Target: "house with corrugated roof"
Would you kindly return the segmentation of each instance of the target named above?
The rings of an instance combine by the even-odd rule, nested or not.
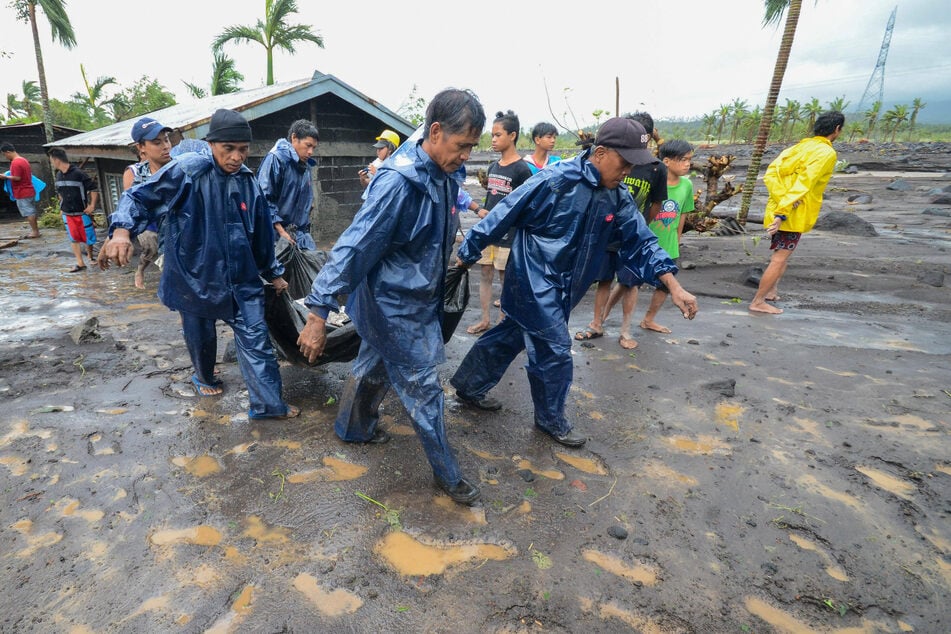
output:
[[[332,75],[315,72],[312,78],[289,81],[228,94],[212,96],[144,114],[175,130],[173,144],[178,138],[201,139],[207,132],[211,115],[219,108],[231,109],[242,113],[250,122],[253,139],[247,164],[254,170],[277,140],[286,137],[290,124],[297,119],[308,119],[316,125],[320,134],[320,142],[314,156],[319,165],[313,170],[314,206],[311,212],[312,234],[319,243],[330,243],[348,226],[362,202],[358,171],[375,158],[374,139],[385,128],[394,130],[404,138],[414,131],[414,126],[391,110]],[[122,191],[122,174],[126,167],[137,160],[131,137],[131,128],[137,118],[61,139],[45,147],[62,147],[73,161],[94,158],[104,207],[107,214],[115,210]]]

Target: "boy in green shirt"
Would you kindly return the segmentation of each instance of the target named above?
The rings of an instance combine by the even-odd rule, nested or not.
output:
[[[684,214],[693,212],[695,208],[692,183],[688,177],[693,156],[693,148],[688,142],[680,140],[672,140],[659,145],[658,156],[667,168],[667,197],[654,217],[648,219],[650,228],[658,238],[658,243],[676,263],[679,257],[679,246],[685,219]],[[654,318],[669,294],[667,288],[662,284],[656,288],[644,318],[639,324],[642,329],[663,333],[671,333],[670,329],[655,322]]]

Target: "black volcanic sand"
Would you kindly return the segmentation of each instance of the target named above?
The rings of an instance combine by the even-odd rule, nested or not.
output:
[[[630,353],[616,344],[621,310],[614,309],[603,338],[574,345],[575,376],[568,412],[590,440],[582,450],[566,450],[533,430],[531,402],[521,357],[493,393],[505,406],[497,414],[461,409],[447,385],[447,424],[464,471],[482,484],[483,502],[474,509],[459,507],[437,492],[405,411],[392,395],[384,403],[383,422],[394,438],[387,446],[347,445],[331,429],[348,364],[282,369],[287,398],[305,411],[296,421],[248,422],[246,394],[235,362],[219,364],[227,392],[220,399],[195,398],[177,317],[157,303],[157,273],[150,270],[146,292],[133,288],[131,268],[70,274],[71,257],[61,229],[46,229],[43,238],[1,250],[0,327],[0,483],[5,501],[0,508],[0,632],[634,632],[669,633],[751,632],[930,633],[951,631],[951,356],[951,299],[946,284],[951,264],[951,205],[932,202],[951,183],[947,145],[840,148],[859,173],[832,177],[823,211],[865,220],[805,235],[781,286],[780,316],[750,315],[746,307],[755,290],[747,281],[769,259],[759,226],[736,236],[685,235],[680,279],[700,300],[700,316],[687,323],[668,304],[658,317],[673,333],[635,332],[639,347]],[[478,319],[472,305],[447,349],[446,379],[473,342],[463,329]],[[76,345],[69,330],[94,316],[99,339]],[[582,330],[592,316],[591,292],[571,317],[570,331]],[[2,237],[24,234],[22,222],[0,225]],[[893,174],[901,171],[906,191],[888,190]],[[222,326],[219,351],[224,352],[231,331]],[[647,304],[646,290],[634,318],[639,321]]]

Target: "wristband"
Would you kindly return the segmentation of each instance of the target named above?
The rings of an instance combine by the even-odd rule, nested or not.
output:
[[[787,220],[787,216],[783,214],[775,214],[774,218],[779,219],[784,222]]]

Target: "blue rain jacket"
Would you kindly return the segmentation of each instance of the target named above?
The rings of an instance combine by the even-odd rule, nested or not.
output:
[[[306,250],[315,250],[316,246],[309,234],[310,228],[310,213],[313,201],[313,194],[310,169],[317,164],[315,160],[309,158],[306,162],[302,162],[288,139],[280,139],[268,153],[257,170],[257,179],[267,201],[272,223],[279,223],[286,228],[291,225],[296,226],[299,234],[306,234],[298,243],[299,248]]]
[[[590,150],[571,160],[562,160],[540,171],[498,203],[489,214],[469,231],[459,250],[459,258],[469,266],[478,260],[483,249],[499,240],[512,228],[514,237],[501,296],[502,311],[525,330],[535,332],[566,323],[571,310],[579,303],[598,274],[608,243],[618,242],[618,280],[626,284],[640,280],[656,282],[657,276],[666,272],[677,273],[677,267],[659,245],[626,187],[608,189],[599,185],[600,172],[587,160]]]
[[[385,359],[395,364],[416,367],[429,367],[443,362],[445,358],[440,322],[443,303],[443,284],[459,222],[453,207],[460,183],[466,178],[464,166],[450,176],[436,165],[418,143],[387,160],[370,183],[366,200],[350,225],[336,242],[325,265],[316,278],[305,304],[323,318],[329,310],[338,308],[337,294],[348,294],[347,311],[361,337]]]
[[[164,166],[147,181],[125,191],[111,219],[110,236],[115,228],[126,228],[134,236],[144,231],[150,222],[160,222],[164,237],[164,262],[158,293],[160,300],[169,308],[207,318],[233,320],[236,310],[248,302],[263,302],[264,289],[261,277],[271,280],[282,275],[285,268],[275,259],[273,229],[265,200],[251,170],[244,166],[235,174],[228,174],[219,168],[211,154],[186,153]]]

